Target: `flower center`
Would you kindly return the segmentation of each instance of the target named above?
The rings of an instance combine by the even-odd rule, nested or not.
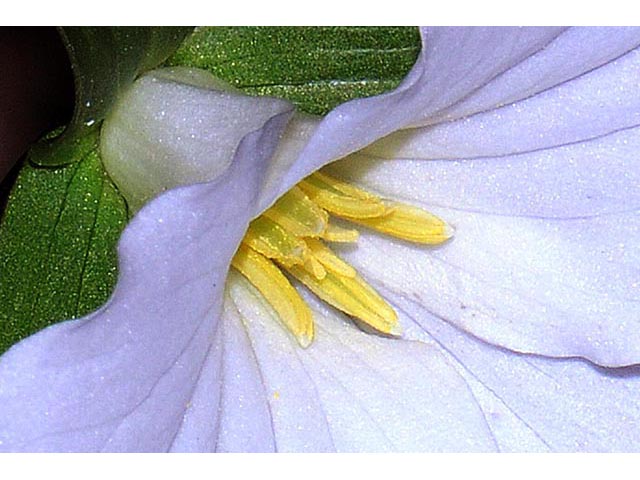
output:
[[[342,228],[330,222],[330,217],[335,216],[397,238],[416,243],[434,245],[442,243],[452,236],[452,230],[443,220],[421,209],[408,205],[384,200],[372,194],[317,171],[302,181],[278,200],[273,206],[252,222],[232,262],[232,266],[252,283],[276,312],[281,322],[295,337],[301,346],[306,347],[312,342],[314,333],[313,315],[310,308],[282,272],[284,270],[305,285],[322,300],[383,334],[397,335],[401,333],[395,311],[357,272],[353,267],[334,254],[327,244],[334,242],[356,242],[359,235],[358,230]]]

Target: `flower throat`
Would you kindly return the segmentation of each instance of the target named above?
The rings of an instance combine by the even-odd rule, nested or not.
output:
[[[395,311],[358,273],[354,268],[334,254],[327,244],[334,242],[357,242],[359,235],[357,230],[343,228],[331,223],[331,215],[400,239],[421,244],[438,245],[452,236],[452,230],[443,220],[421,209],[401,203],[389,202],[365,191],[317,171],[295,186],[259,217],[251,223],[231,265],[252,283],[276,312],[281,322],[295,337],[301,346],[306,347],[311,344],[314,334],[313,312],[284,275],[283,270],[304,284],[322,300],[383,334],[397,335],[401,333]]]

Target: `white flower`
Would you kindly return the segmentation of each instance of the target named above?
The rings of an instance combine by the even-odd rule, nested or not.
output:
[[[281,100],[255,99],[264,115],[242,140],[231,162],[208,174],[211,182],[174,189],[146,205],[127,228],[120,243],[120,278],[114,295],[102,309],[83,319],[56,325],[14,346],[0,361],[0,447],[9,450],[223,450],[338,451],[640,450],[640,315],[638,278],[640,259],[640,209],[638,153],[640,145],[640,32],[636,29],[436,29],[425,32],[423,54],[405,81],[395,92],[342,105],[299,139],[285,137],[297,154],[284,154],[280,141],[292,109]],[[310,172],[350,153],[330,171],[389,197],[419,204],[440,215],[457,228],[454,240],[437,250],[414,247],[364,232],[357,248],[341,252],[396,309],[406,333],[401,341],[359,332],[347,318],[306,295],[316,315],[317,339],[305,350],[279,325],[259,294],[227,268],[250,219]],[[189,164],[199,164],[209,138],[211,113],[201,104],[214,93],[159,81],[165,90],[147,103],[173,130],[165,136],[160,128],[139,135],[164,143],[160,150]],[[177,182],[192,183],[202,172]]]

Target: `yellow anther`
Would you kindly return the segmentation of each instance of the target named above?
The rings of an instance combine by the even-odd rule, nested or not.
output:
[[[453,229],[446,223],[438,217],[418,208],[403,204],[396,203],[389,206],[385,215],[379,217],[366,219],[360,218],[353,218],[349,220],[394,237],[417,243],[435,245],[443,243],[453,235]]]
[[[284,265],[303,264],[306,254],[306,244],[302,240],[291,234],[280,225],[265,217],[262,216],[252,221],[244,238],[243,243],[270,259],[276,259]]]
[[[232,265],[255,286],[265,299],[274,309],[283,324],[295,337],[301,345],[306,348],[312,342],[314,334],[313,316],[311,310],[280,270],[268,259],[248,247],[241,245],[232,261]]]
[[[300,188],[294,187],[279,199],[271,208],[264,212],[264,215],[280,225],[296,236],[303,237],[316,237],[321,235],[325,231],[328,221],[328,214],[309,199]]]
[[[305,240],[310,252],[310,255],[317,259],[326,269],[330,270],[339,275],[352,278],[356,276],[357,272],[354,268],[334,254],[330,249],[317,239],[310,238]]]
[[[361,190],[322,174],[316,173],[302,181],[299,186],[312,201],[329,212],[341,216],[347,216],[351,218],[367,218],[376,217],[384,214],[386,210],[384,203],[378,198]]]
[[[353,243],[358,241],[359,235],[359,231],[352,229],[346,229],[329,223],[321,236],[321,238],[330,242],[336,242]]]
[[[321,299],[382,333],[393,335],[400,335],[400,327],[395,311],[357,272],[353,267],[335,255],[323,242],[356,242],[359,235],[357,230],[343,228],[329,223],[329,212],[347,220],[404,240],[425,244],[440,244],[452,236],[452,229],[441,219],[421,209],[400,203],[386,203],[381,198],[321,173],[316,172],[282,197],[260,217],[252,222],[232,263],[260,292],[273,307],[283,323],[293,334],[302,346],[308,346],[313,339],[313,324],[311,311],[277,266],[279,265],[304,284]]]
[[[298,266],[286,267],[290,273],[305,285],[321,299],[348,314],[362,321],[376,330],[385,334],[400,335],[400,329],[395,311],[357,274],[353,277],[342,276],[328,269],[326,275],[321,281]]]

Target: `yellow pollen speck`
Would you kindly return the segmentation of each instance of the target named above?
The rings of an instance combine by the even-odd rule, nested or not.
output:
[[[313,341],[313,318],[311,310],[280,269],[281,268],[305,285],[322,300],[384,334],[397,335],[401,334],[396,312],[357,272],[353,267],[338,257],[324,242],[356,242],[359,234],[357,230],[343,228],[329,223],[330,214],[397,238],[412,242],[433,245],[442,243],[452,236],[453,230],[441,219],[419,208],[401,203],[390,203],[370,193],[317,171],[281,197],[273,206],[252,222],[232,262],[232,266],[251,282],[273,308],[282,323],[305,348]],[[274,399],[279,398],[279,393],[274,391]]]

